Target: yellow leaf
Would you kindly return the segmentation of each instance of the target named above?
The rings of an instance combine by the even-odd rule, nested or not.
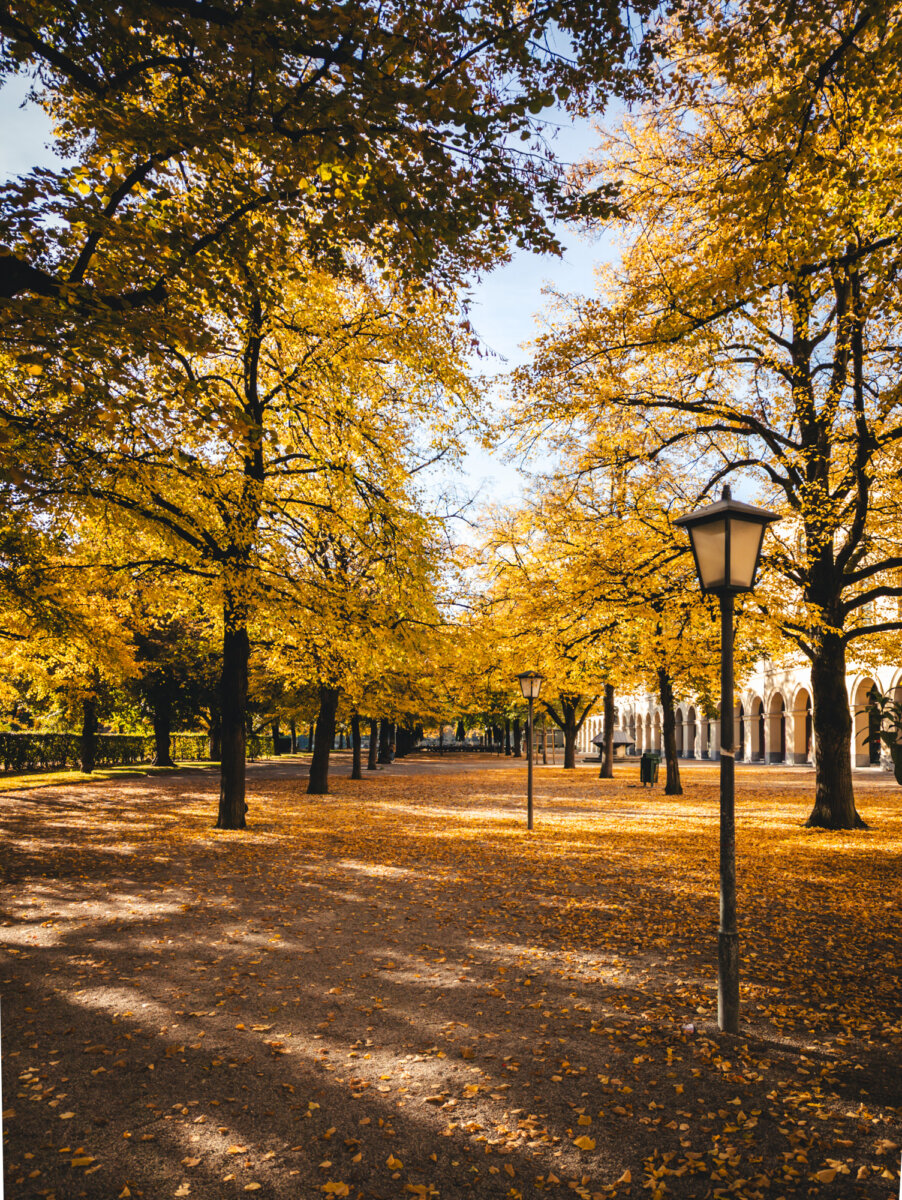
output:
[[[321,1190],[330,1195],[344,1197],[349,1196],[349,1188],[347,1184],[343,1182],[330,1182],[323,1185]]]
[[[582,1150],[587,1151],[594,1150],[596,1145],[595,1140],[587,1136],[584,1135],[574,1140],[574,1145],[575,1145]]]
[[[71,1166],[78,1167],[88,1166],[95,1161],[94,1156],[82,1156],[71,1159]]]
[[[820,1182],[825,1184],[832,1183],[837,1175],[837,1171],[834,1169],[826,1169],[815,1173],[814,1178]]]
[[[386,1161],[386,1165],[392,1170],[398,1170],[403,1167],[403,1163],[391,1154],[390,1154]]]
[[[261,1184],[257,1182],[252,1182],[244,1186],[244,1191],[252,1191],[260,1189]]]
[[[618,1184],[622,1183],[625,1184],[631,1184],[631,1172],[628,1168],[616,1182]]]
[[[591,1116],[584,1114],[579,1116],[578,1121],[579,1126],[589,1126],[591,1123]]]

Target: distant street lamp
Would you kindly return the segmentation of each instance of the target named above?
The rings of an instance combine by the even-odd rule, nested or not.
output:
[[[724,487],[720,501],[675,520],[674,524],[688,531],[702,592],[719,597],[721,618],[720,803],[720,918],[718,944],[718,1023],[721,1030],[735,1034],[739,1033],[739,956],[736,920],[735,822],[734,808],[733,645],[734,595],[753,589],[765,528],[778,518],[776,514],[732,499],[729,487]]]
[[[528,781],[527,829],[532,831],[533,825],[533,706],[534,700],[538,699],[543,680],[543,676],[539,672],[531,671],[520,673],[517,677],[524,697],[528,703],[527,745]]]

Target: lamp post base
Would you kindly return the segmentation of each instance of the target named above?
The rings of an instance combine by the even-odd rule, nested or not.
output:
[[[739,933],[720,930],[718,936],[718,957],[719,961],[718,982],[718,1024],[721,1031],[733,1034],[739,1034]]]

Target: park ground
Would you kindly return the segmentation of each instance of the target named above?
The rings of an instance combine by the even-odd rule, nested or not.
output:
[[[740,768],[737,773],[738,857],[743,1011],[740,1037],[721,1036],[716,1028],[717,776],[713,766],[685,767],[682,798],[638,787],[636,763],[618,766],[614,781],[599,780],[592,766],[537,769],[535,831],[525,831],[524,764],[494,759],[405,760],[355,783],[339,754],[329,797],[306,797],[302,759],[270,760],[250,768],[248,831],[215,831],[217,780],[212,768],[3,793],[2,1034],[6,1197],[33,1197],[353,1198],[562,1197],[600,1198],[837,1197],[898,1198],[902,1105],[902,928],[902,790],[878,772],[857,779],[858,804],[871,830],[851,834],[805,831],[813,780],[808,770]]]

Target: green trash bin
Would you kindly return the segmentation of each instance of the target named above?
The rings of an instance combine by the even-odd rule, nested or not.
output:
[[[659,766],[661,759],[660,753],[655,751],[647,751],[642,754],[640,762],[640,782],[643,786],[648,785],[653,785],[657,782]]]

